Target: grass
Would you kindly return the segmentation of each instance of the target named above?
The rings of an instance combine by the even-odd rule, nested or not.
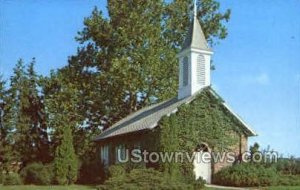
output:
[[[92,186],[72,185],[70,186],[39,186],[29,185],[11,186],[4,186],[0,185],[0,189],[3,190],[95,190],[96,188]]]
[[[245,189],[254,190],[259,190],[257,189],[262,190],[300,190],[300,186],[274,186],[270,187],[259,187],[247,188]],[[207,187],[203,190],[223,190],[225,189],[217,188],[209,188]],[[229,190],[231,189],[227,189],[225,190]]]
[[[272,187],[268,187],[262,189],[264,190],[300,190],[300,186],[276,186]]]
[[[3,190],[95,190],[96,188],[92,186],[75,185],[67,186],[38,186],[30,185],[12,186],[4,186],[0,185],[0,189]],[[251,189],[255,189],[255,190],[259,189],[264,190],[300,190],[300,186],[275,186],[277,187],[273,187],[255,188],[249,188]],[[215,188],[209,188],[207,187],[203,190],[223,190],[225,189]]]

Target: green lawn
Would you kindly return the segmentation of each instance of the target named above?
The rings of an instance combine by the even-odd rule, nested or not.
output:
[[[300,190],[300,186],[279,186],[275,187],[268,187],[262,189],[264,190]]]
[[[4,186],[0,185],[0,189],[3,190],[93,190],[97,189],[91,186],[71,185],[73,186],[36,186],[30,185],[12,186]]]
[[[95,190],[96,188],[92,186],[83,186],[79,185],[65,186],[38,186],[30,185],[12,186],[4,186],[0,185],[0,189],[3,190]],[[277,187],[273,187],[255,188],[249,188],[251,189],[255,189],[255,190],[259,189],[264,190],[300,190],[300,186],[279,186]],[[206,186],[205,190],[223,190],[225,189],[213,188],[207,188]]]
[[[259,187],[253,188],[249,188],[250,190],[254,189],[252,190],[259,190],[257,189],[262,190],[300,190],[300,186],[276,186],[272,187],[265,187],[257,188]],[[205,190],[223,190],[225,189],[217,188],[210,188],[206,187]],[[229,190],[231,189],[227,189],[225,190]]]

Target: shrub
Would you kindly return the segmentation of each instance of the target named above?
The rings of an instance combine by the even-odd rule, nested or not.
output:
[[[107,190],[130,189],[138,189],[142,190],[151,189],[166,189],[166,190],[170,189],[174,190],[178,189],[194,189],[194,187],[200,187],[198,186],[200,182],[199,180],[198,183],[192,184],[187,184],[179,180],[173,179],[168,175],[153,169],[133,169],[131,172],[124,175],[125,174],[119,171],[122,171],[118,169],[116,173],[113,174],[118,174],[117,176],[113,176],[107,180],[104,184],[98,187],[99,190]]]
[[[71,130],[70,126],[66,126],[65,128],[64,126],[63,136],[60,145],[56,148],[55,153],[54,164],[55,182],[60,185],[72,184],[77,181],[78,169],[78,161],[77,156],[76,156],[74,147],[73,142],[72,130]]]
[[[123,176],[131,171],[135,169],[146,169],[145,165],[143,164],[138,163],[134,163],[128,162],[130,163],[120,163],[113,165],[112,165],[108,168],[106,178],[108,178],[118,176]]]
[[[280,175],[280,176],[277,182],[277,185],[284,186],[300,186],[300,176],[298,175]]]
[[[81,184],[99,184],[104,182],[105,176],[104,167],[99,160],[92,160],[86,159],[81,162],[79,172],[78,179],[78,183]]]
[[[198,190],[204,188],[204,186],[206,182],[203,178],[200,177],[200,178],[195,181],[193,185],[195,190],[196,188]]]
[[[115,177],[119,176],[117,177],[125,176],[126,172],[126,166],[121,164],[115,164],[117,165],[113,165],[109,167],[108,172],[109,177]]]
[[[26,166],[26,167],[22,169],[21,174],[22,177],[25,184],[46,185],[52,184],[51,183],[53,175],[52,168],[51,166],[45,166],[41,163],[33,163]]]
[[[22,185],[22,180],[19,174],[17,173],[8,173],[10,174],[3,175],[3,185]]]
[[[278,171],[279,171],[283,174],[288,175],[300,175],[300,160],[298,160],[293,157],[289,158],[282,158],[278,159],[278,162],[274,164]]]
[[[267,168],[263,166],[258,164],[248,163],[241,163],[243,164],[233,165],[235,166],[225,168],[220,171],[216,174],[215,174],[213,178],[213,182],[220,185],[235,186],[266,186],[275,185],[278,178],[278,174],[275,168],[271,167]]]

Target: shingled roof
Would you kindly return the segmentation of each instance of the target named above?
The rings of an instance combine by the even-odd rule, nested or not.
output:
[[[146,130],[150,130],[156,127],[158,123],[163,116],[166,116],[171,114],[177,112],[177,108],[184,103],[188,103],[194,100],[195,98],[201,91],[194,95],[183,99],[178,100],[177,97],[170,99],[165,101],[142,109],[128,116],[116,123],[112,126],[104,131],[98,136],[93,140],[100,141],[109,138],[130,133]],[[224,107],[238,119],[242,125],[244,130],[248,136],[252,136],[256,135],[254,131],[252,131],[248,125],[236,114],[230,109],[228,105],[223,102]],[[210,91],[216,98],[221,98],[211,88]]]
[[[194,17],[189,28],[188,34],[183,44],[182,48],[181,52],[182,51],[188,48],[194,48],[207,51],[211,51],[211,50],[208,45],[204,34],[199,22],[197,18],[195,17]]]

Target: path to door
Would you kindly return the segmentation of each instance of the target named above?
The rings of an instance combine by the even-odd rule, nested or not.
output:
[[[211,188],[221,189],[234,190],[249,190],[251,189],[249,188],[245,188],[233,187],[222,186],[216,185],[207,184],[204,186]],[[252,189],[252,187],[251,190],[254,190],[256,189]],[[258,188],[257,190],[259,190]]]

